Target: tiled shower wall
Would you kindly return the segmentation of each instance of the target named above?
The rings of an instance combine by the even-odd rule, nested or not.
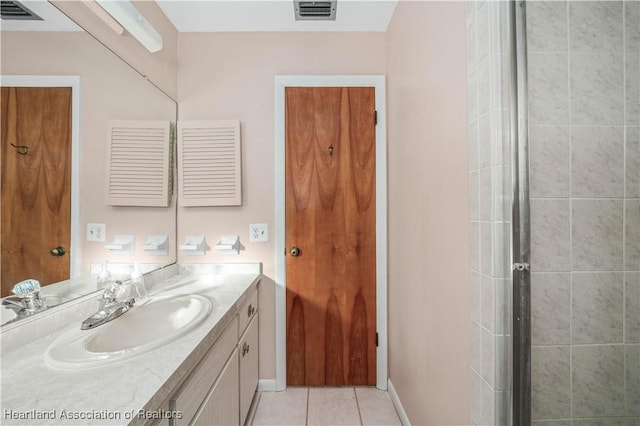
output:
[[[472,420],[475,425],[506,424],[506,408],[508,403],[507,370],[508,351],[509,315],[508,305],[510,283],[509,258],[510,180],[507,120],[507,62],[506,55],[508,2],[482,1],[466,1],[467,32],[469,168],[470,202],[470,225],[472,305]]]
[[[561,1],[527,2],[530,161],[532,302],[532,418],[542,424],[567,425],[640,425],[640,123],[640,1]]]

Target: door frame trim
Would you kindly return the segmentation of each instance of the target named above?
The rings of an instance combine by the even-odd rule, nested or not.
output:
[[[377,112],[376,143],[376,319],[378,338],[378,346],[376,352],[376,388],[386,391],[388,380],[387,349],[387,163],[386,124],[386,84],[384,75],[277,75],[275,79],[275,107],[274,111],[275,121],[275,234],[275,274],[276,390],[286,389],[286,267],[284,251],[285,246],[285,87],[375,87],[375,107]]]
[[[1,75],[0,80],[0,86],[7,87],[72,87],[72,92],[71,159],[71,203],[70,256],[70,278],[76,278],[80,276],[81,255],[80,248],[80,236],[82,232],[79,228],[80,224],[80,105],[80,76],[76,75]]]

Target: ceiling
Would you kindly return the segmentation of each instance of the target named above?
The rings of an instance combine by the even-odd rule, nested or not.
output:
[[[293,0],[201,0],[197,1],[177,0],[156,0],[159,6],[179,32],[288,31],[370,31],[385,32],[396,7],[397,0],[338,0],[336,21],[295,21],[294,16]],[[24,5],[43,18],[43,21],[16,21],[2,20],[1,29],[5,31],[80,31],[80,28],[46,0],[18,0]]]
[[[266,31],[376,31],[383,32],[387,29],[398,0],[338,0],[336,17],[336,21],[295,21],[294,14],[293,0],[205,0],[195,1],[157,0],[157,3],[179,32]]]

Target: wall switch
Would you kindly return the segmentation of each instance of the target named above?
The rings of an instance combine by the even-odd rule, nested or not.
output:
[[[269,240],[268,231],[268,224],[263,223],[261,224],[251,224],[249,227],[249,242],[266,242]]]
[[[106,226],[105,224],[89,223],[87,225],[87,241],[96,242],[105,242]]]

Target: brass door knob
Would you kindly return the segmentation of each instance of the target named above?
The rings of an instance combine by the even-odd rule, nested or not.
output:
[[[64,256],[66,253],[66,251],[64,247],[60,246],[53,248],[50,250],[50,254],[53,256],[58,256],[56,257]]]

